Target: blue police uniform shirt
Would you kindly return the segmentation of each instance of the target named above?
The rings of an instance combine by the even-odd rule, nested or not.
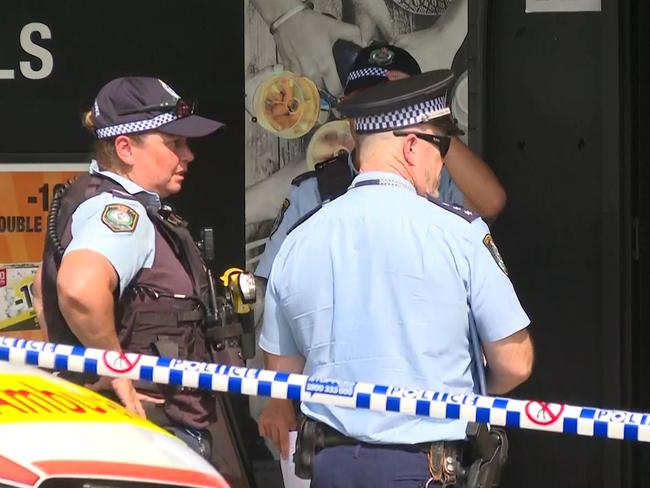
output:
[[[114,193],[104,192],[92,197],[80,204],[73,214],[71,226],[72,240],[65,250],[65,254],[81,249],[88,249],[102,254],[113,266],[119,276],[120,296],[141,268],[152,267],[155,255],[155,228],[147,214],[145,207],[139,202],[127,196],[145,192],[150,205],[160,209],[160,200],[157,194],[145,190],[135,183],[113,172],[100,170],[95,160],[89,167],[90,174],[100,174],[109,178],[121,185],[128,192],[123,199]],[[113,204],[120,204],[128,206],[137,213],[138,217],[134,230],[128,232],[115,232],[101,219],[106,207]]]
[[[363,173],[355,178],[352,188],[344,195],[329,203],[289,234],[275,259],[266,293],[264,323],[259,343],[262,349],[275,355],[302,355],[306,360],[304,373],[311,376],[461,394],[471,393],[475,388],[471,367],[469,320],[473,317],[482,342],[491,342],[506,338],[530,324],[510,281],[493,256],[488,245],[489,227],[479,218],[467,219],[416,194],[412,185],[399,176],[388,173]],[[305,414],[359,440],[380,443],[414,443],[465,438],[466,422],[456,420],[440,420],[309,403],[300,406]],[[354,186],[378,178],[385,184]]]
[[[297,184],[292,184],[285,201],[285,206],[278,217],[279,221],[266,242],[265,249],[255,270],[255,275],[264,278],[268,279],[274,259],[289,230],[302,218],[308,213],[322,204],[317,178],[313,176],[300,180]],[[441,199],[446,202],[462,206],[464,201],[464,196],[453,181],[444,165],[440,178],[440,186],[439,191]],[[349,157],[349,163],[353,176],[357,173]]]

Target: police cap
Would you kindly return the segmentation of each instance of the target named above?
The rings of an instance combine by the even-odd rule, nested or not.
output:
[[[382,83],[363,91],[348,99],[344,100],[337,106],[343,116],[354,119],[354,126],[357,133],[362,134],[389,131],[419,124],[436,119],[440,119],[448,129],[449,134],[461,133],[456,127],[451,117],[451,111],[447,102],[447,91],[453,85],[454,75],[451,70],[435,70],[408,78]]]
[[[391,71],[400,71],[405,73],[410,76],[416,75],[421,73],[421,68],[413,56],[405,50],[393,45],[373,43],[369,46],[360,50],[350,68],[345,85],[344,92],[346,95],[357,90],[361,90],[388,80],[388,73]]]
[[[168,85],[160,79],[151,77],[123,77],[112,80],[102,87],[95,100],[92,110],[94,118],[95,134],[98,139],[105,139],[122,135],[157,130],[168,134],[189,137],[202,137],[220,129],[225,126],[220,122],[196,115],[196,105],[193,101],[182,98]]]

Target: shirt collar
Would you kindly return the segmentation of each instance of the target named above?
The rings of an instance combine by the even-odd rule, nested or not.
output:
[[[92,160],[89,170],[90,174],[98,174],[114,181],[124,188],[129,194],[134,195],[141,193],[145,193],[149,204],[159,208],[161,207],[161,202],[159,197],[156,193],[148,191],[143,188],[136,183],[114,172],[100,169],[96,160]]]
[[[415,187],[411,183],[401,176],[394,173],[375,171],[370,172],[362,172],[357,174],[352,183],[352,186],[363,181],[378,180],[382,184],[390,186],[399,186],[416,193]]]

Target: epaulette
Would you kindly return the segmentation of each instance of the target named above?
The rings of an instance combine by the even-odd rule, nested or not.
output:
[[[448,203],[438,198],[428,197],[429,201],[446,210],[462,218],[471,223],[475,220],[481,216],[477,213],[465,208],[458,205]]]
[[[303,216],[292,226],[288,229],[287,234],[288,235],[295,229],[300,225],[303,223],[316,213],[322,208],[322,205],[318,205],[318,206],[308,212]]]
[[[299,186],[302,182],[312,177],[315,177],[316,175],[315,171],[312,170],[301,174],[297,176],[291,181],[291,185],[295,186]]]

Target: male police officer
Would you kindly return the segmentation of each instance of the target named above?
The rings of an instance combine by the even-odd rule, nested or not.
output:
[[[282,206],[255,272],[258,277],[268,279],[272,263],[288,231],[302,218],[325,202],[332,200],[345,192],[356,173],[351,156],[342,156],[317,164],[315,170],[300,175],[293,180],[288,194]],[[506,193],[491,169],[457,137],[453,136],[440,179],[439,192],[440,198],[444,201],[476,210],[483,218],[494,219],[501,211],[506,201]],[[346,100],[370,87],[389,80],[396,80],[421,73],[420,65],[406,50],[387,44],[373,44],[360,50],[349,70],[344,91]]]
[[[205,136],[220,129],[224,124],[195,115],[193,102],[182,98],[164,82],[156,78],[128,77],[112,80],[101,89],[91,110],[85,115],[84,124],[95,135],[95,159],[88,174],[78,178],[52,206],[41,276],[43,311],[42,323],[46,324],[50,340],[62,343],[201,361],[212,360],[206,335],[206,308],[208,304],[208,284],[205,266],[183,219],[160,200],[179,192],[193,155],[187,144],[187,138]],[[215,397],[204,392],[159,387],[145,383],[134,386],[129,379],[102,379],[95,384],[96,389],[112,389],[128,409],[164,426],[210,460],[210,434],[206,429],[215,419]],[[220,348],[239,347],[237,337],[222,337]]]
[[[322,202],[329,202],[346,192],[356,173],[351,156],[345,155],[317,164],[315,170],[302,174],[293,180],[289,193],[282,206],[255,272],[257,278],[268,279],[274,259],[289,230],[321,206]],[[479,158],[457,137],[452,137],[438,185],[437,196],[445,202],[475,209],[486,218],[494,218],[499,214],[505,203],[505,191],[490,168]],[[397,80],[420,74],[421,70],[416,60],[405,50],[389,44],[373,44],[360,50],[350,68],[345,85],[345,99],[349,100],[370,87],[391,80]],[[283,403],[270,399],[259,420],[260,433],[273,441],[284,456],[288,454],[288,429],[295,429],[292,412],[286,412]],[[450,133],[457,134],[454,125],[447,124]]]
[[[375,86],[340,105],[343,115],[354,118],[360,172],[345,195],[327,204],[289,233],[273,264],[266,295],[264,325],[260,340],[268,369],[308,374],[316,377],[386,384],[453,393],[471,393],[474,389],[471,367],[469,320],[475,321],[488,365],[488,392],[502,395],[528,378],[532,365],[532,347],[526,326],[530,323],[518,300],[487,226],[475,213],[434,197],[450,139],[447,133],[449,112],[445,94],[454,76],[448,70],[441,70]],[[302,428],[302,433],[321,431],[325,443],[313,458],[312,487],[438,486],[456,483],[464,448],[466,422],[450,420],[445,421],[304,403],[300,406],[310,428]]]

